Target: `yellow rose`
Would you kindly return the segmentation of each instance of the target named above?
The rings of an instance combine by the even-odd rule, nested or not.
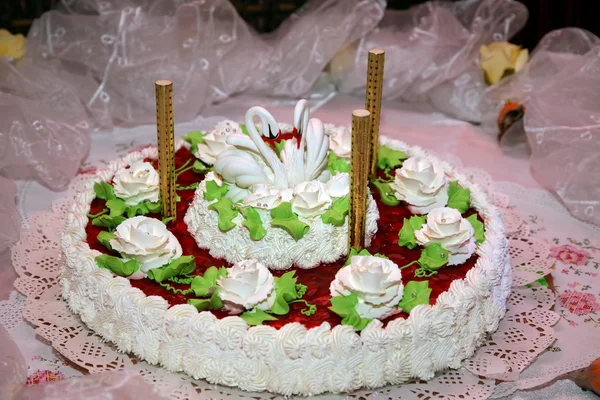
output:
[[[0,29],[0,56],[7,56],[15,59],[19,59],[23,57],[25,49],[25,37],[21,34],[12,35],[10,32],[4,29]]]
[[[523,49],[519,46],[506,42],[493,42],[488,45],[482,45],[480,48],[480,64],[484,71],[486,83],[492,85],[498,82],[504,77],[519,71],[524,67],[528,60],[529,54],[527,49]]]

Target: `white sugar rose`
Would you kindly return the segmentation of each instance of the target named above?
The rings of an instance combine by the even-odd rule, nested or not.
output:
[[[404,287],[402,283],[401,271],[397,265],[388,259],[372,256],[353,256],[351,264],[339,270],[330,286],[330,296],[346,296],[353,293],[357,295],[358,299],[356,310],[362,318],[381,318],[392,314],[397,311],[397,306],[402,297]]]
[[[282,200],[281,192],[277,189],[268,186],[264,184],[255,184],[250,188],[249,192],[243,199],[243,205],[266,209],[271,209],[278,206]]]
[[[275,300],[274,278],[267,268],[256,260],[244,260],[234,264],[232,267],[227,269],[227,277],[221,278],[217,280],[217,284],[220,289],[219,295],[225,306],[225,309],[232,314],[238,314],[246,310],[254,309],[267,310],[271,308]]]
[[[448,187],[445,173],[441,165],[424,158],[413,156],[404,161],[402,167],[395,170],[395,181],[389,185],[395,192],[395,196],[400,200],[405,201],[408,205],[409,210],[415,214],[425,214],[435,208],[446,206],[448,199]]]
[[[217,155],[230,148],[233,148],[233,146],[226,144],[227,137],[233,134],[242,134],[243,132],[237,123],[228,120],[219,122],[213,131],[203,137],[205,143],[198,143],[198,150],[194,155],[205,163],[211,165],[215,163]]]
[[[350,177],[348,173],[339,173],[332,177],[326,184],[326,190],[330,197],[335,198],[340,198],[345,196],[349,194],[350,190]]]
[[[339,157],[349,158],[351,154],[351,129],[347,126],[336,128],[330,140],[330,149]]]
[[[419,230],[415,231],[415,236],[417,241],[420,245],[425,246],[432,241],[441,244],[443,248],[448,251],[448,265],[456,265],[465,262],[474,252],[476,248],[476,240],[474,236],[474,229],[469,221],[461,216],[460,212],[456,209],[445,207],[433,209],[428,215],[426,224]]]
[[[150,269],[158,268],[169,263],[172,260],[181,257],[182,253],[182,247],[174,235],[169,231],[164,223],[158,219],[140,216],[127,219],[116,228],[114,239],[110,239],[110,244],[113,249],[121,254],[124,259],[136,259],[140,265],[140,272],[145,276]]]
[[[307,217],[311,217],[319,214],[324,210],[330,207],[332,202],[331,198],[327,193],[326,189],[323,183],[318,181],[309,181],[307,182],[303,182],[295,186],[294,191],[294,196],[292,200],[292,210],[300,216]]]
[[[126,205],[136,205],[146,201],[155,202],[159,201],[159,176],[153,165],[142,160],[138,160],[132,164],[127,168],[123,168],[117,171],[113,178],[113,183],[115,195],[125,201]]]

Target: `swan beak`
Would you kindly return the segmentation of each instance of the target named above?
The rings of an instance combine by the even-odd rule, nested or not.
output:
[[[281,133],[281,130],[277,130],[279,131],[275,134],[273,134],[272,129],[270,124],[268,125],[269,133],[268,131],[269,137],[269,139],[274,140],[278,138]]]

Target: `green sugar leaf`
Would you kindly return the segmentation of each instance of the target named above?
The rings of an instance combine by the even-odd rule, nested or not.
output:
[[[114,273],[119,276],[126,277],[131,275],[139,270],[139,262],[135,260],[124,261],[123,259],[109,255],[103,254],[95,258],[96,263],[100,268],[104,268],[108,269]]]
[[[129,219],[138,215],[145,215],[149,213],[149,209],[148,204],[152,204],[150,203],[140,203],[140,204],[129,206],[126,207],[125,211]]]
[[[195,295],[199,297],[203,297],[213,293],[217,283],[218,278],[227,277],[227,270],[223,267],[219,268],[212,266],[205,271],[203,275],[198,275],[194,276],[191,282],[191,289],[194,290]]]
[[[254,326],[261,325],[265,321],[273,321],[278,319],[262,310],[255,309],[252,311],[246,311],[239,316],[250,326]]]
[[[356,250],[356,249],[352,247],[350,250],[350,254],[349,254],[344,266],[350,265],[352,257],[357,256],[371,256],[370,252],[366,249],[364,249],[360,250],[360,252]]]
[[[281,152],[284,148],[286,140],[282,140],[278,142],[276,142],[274,143],[275,149],[275,151],[278,157],[279,157]]]
[[[296,271],[292,271],[285,273],[280,277],[274,277],[275,285],[275,292],[276,294],[275,301],[269,312],[278,315],[286,315],[289,311],[289,303],[299,298],[296,285],[297,278],[294,276]]]
[[[420,266],[419,270],[415,271],[415,276],[430,276],[436,274],[438,270],[448,263],[448,251],[443,248],[440,243],[430,242],[422,251],[418,262]]]
[[[241,212],[245,219],[242,224],[249,230],[251,239],[257,241],[262,239],[267,233],[263,225],[263,223],[258,212],[255,208],[251,207],[246,207],[241,209]]]
[[[160,201],[156,201],[158,202],[152,202],[144,203],[149,213],[151,213],[156,214],[161,212],[162,210],[162,205]]]
[[[463,188],[459,186],[458,181],[451,181],[448,190],[448,200],[447,207],[453,208],[459,211],[461,214],[467,211],[470,207],[470,190]]]
[[[92,220],[92,225],[94,226],[103,227],[108,229],[112,231],[121,223],[127,219],[122,216],[117,216],[113,217],[106,215],[102,215],[97,217]]]
[[[249,133],[246,125],[244,124],[239,124],[240,130],[241,128],[242,133],[249,136]]]
[[[114,239],[114,234],[106,231],[101,231],[97,236],[97,240],[103,245],[110,250],[112,250],[112,248],[110,244],[110,240]]]
[[[432,290],[428,285],[428,281],[409,281],[404,288],[403,295],[402,299],[398,305],[404,312],[409,313],[415,307],[419,305],[428,305],[430,297]]]
[[[109,184],[103,181],[95,183],[93,188],[97,198],[105,200],[110,200],[116,198],[115,194],[114,193],[114,188]]]
[[[336,226],[342,226],[349,211],[350,196],[348,195],[334,201],[330,209],[321,215],[321,218],[324,223],[329,224]]]
[[[223,186],[220,186],[213,180],[207,181],[206,186],[206,190],[204,194],[204,199],[208,201],[219,200],[224,197],[228,190],[228,186],[224,184]]]
[[[148,271],[148,278],[160,283],[167,279],[175,277],[181,275],[185,275],[194,272],[196,265],[194,256],[182,256],[174,260],[173,260],[168,264],[158,268],[152,269]]]
[[[115,198],[106,201],[106,207],[110,210],[110,214],[109,214],[111,217],[120,216],[124,214],[127,208],[125,201],[119,198]]]
[[[361,317],[356,310],[356,306],[358,303],[357,295],[353,293],[347,296],[337,296],[331,297],[330,301],[332,306],[328,308],[342,318],[341,324],[352,326],[355,330],[360,331],[364,329],[371,321],[371,319]]]
[[[403,161],[408,157],[403,151],[393,150],[385,146],[379,145],[377,153],[377,167],[382,170],[387,169],[393,169],[401,166]]]
[[[187,303],[192,305],[196,307],[198,311],[217,310],[221,309],[224,305],[222,301],[219,296],[218,290],[214,290],[210,298],[206,299],[188,299]]]
[[[290,202],[282,202],[278,207],[271,209],[270,213],[272,218],[271,226],[281,228],[285,230],[297,241],[301,239],[309,230],[309,225],[299,220],[297,215],[292,211]]]
[[[204,173],[208,172],[209,168],[202,163],[201,161],[197,160],[193,163],[192,167],[192,171],[199,174],[204,174]]]
[[[330,151],[328,157],[327,169],[331,172],[332,175],[336,175],[338,173],[350,173],[350,160],[342,157],[338,157],[333,151]]]
[[[477,216],[478,215],[474,214],[467,218],[467,219],[471,224],[475,230],[474,235],[476,241],[477,246],[485,241],[484,229],[484,226],[482,222],[477,219]]]
[[[208,209],[218,212],[218,226],[221,231],[225,232],[235,227],[237,225],[232,221],[240,212],[234,207],[231,198],[223,197],[213,204],[209,205]]]
[[[188,134],[187,135],[182,137],[183,140],[191,144],[191,151],[194,155],[198,150],[198,144],[201,143],[205,143],[203,136],[206,134],[199,131],[191,131],[193,132],[188,132]]]
[[[372,180],[371,182],[379,192],[380,198],[383,203],[388,206],[395,206],[400,204],[400,200],[397,199],[394,194],[394,190],[390,186],[390,182],[383,182],[376,180]]]
[[[404,219],[403,225],[398,235],[399,237],[399,246],[403,246],[409,249],[414,249],[417,245],[415,234],[415,231],[421,229],[423,224],[427,221],[425,216],[413,216],[409,219]]]

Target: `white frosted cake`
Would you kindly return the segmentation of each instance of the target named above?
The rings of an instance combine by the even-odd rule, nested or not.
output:
[[[266,110],[255,106],[247,112],[245,125],[223,120],[210,132],[192,132],[176,145],[177,218],[162,220],[155,146],[131,153],[96,174],[74,203],[61,241],[66,264],[61,280],[64,299],[88,327],[121,350],[172,371],[181,371],[195,378],[252,391],[268,391],[284,395],[314,395],[325,392],[340,393],[433,377],[436,371],[458,367],[500,323],[511,287],[511,268],[501,216],[484,190],[458,171],[420,148],[381,136],[377,157],[377,174],[370,182],[365,225],[365,249],[348,251],[348,218],[350,195],[350,128],[329,126],[311,118],[304,100],[295,109],[292,125],[278,124]]]

